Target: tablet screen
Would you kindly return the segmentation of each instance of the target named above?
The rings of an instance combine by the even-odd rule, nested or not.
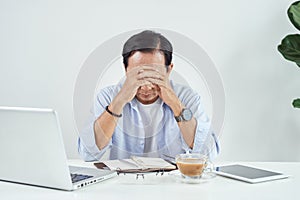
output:
[[[228,165],[230,166],[225,166],[217,167],[216,170],[221,172],[238,176],[243,177],[250,179],[262,178],[271,176],[282,175],[281,173],[278,173],[260,169],[255,168],[241,165]]]

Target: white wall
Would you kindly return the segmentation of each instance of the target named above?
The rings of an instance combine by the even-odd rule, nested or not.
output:
[[[291,107],[291,100],[296,97],[300,97],[300,69],[283,59],[275,48],[286,34],[296,32],[288,20],[286,10],[292,1],[257,0],[197,1],[114,1],[31,1],[0,0],[0,105],[16,106],[49,107],[57,109],[60,115],[68,157],[77,157],[76,142],[77,133],[73,117],[72,99],[75,81],[82,64],[91,52],[103,42],[114,36],[125,31],[143,28],[159,28],[172,30],[183,34],[192,39],[205,49],[216,65],[223,79],[226,96],[226,117],[221,139],[222,152],[219,159],[226,160],[300,161],[300,111]]]

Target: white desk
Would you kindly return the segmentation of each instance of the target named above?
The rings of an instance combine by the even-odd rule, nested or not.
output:
[[[4,200],[13,200],[18,199],[27,200],[41,199],[46,200],[50,199],[57,200],[79,199],[96,200],[101,200],[128,199],[132,200],[136,199],[155,200],[191,199],[204,200],[209,199],[248,200],[271,200],[296,199],[300,197],[300,162],[295,163],[254,162],[245,164],[282,172],[291,175],[292,177],[285,179],[262,183],[254,184],[250,184],[218,176],[206,183],[196,184],[186,184],[175,181],[173,177],[165,175],[156,177],[150,175],[143,180],[135,180],[135,177],[128,175],[121,175],[109,180],[92,185],[76,191],[70,192],[56,190],[10,183],[0,181],[0,198]],[[92,167],[92,163],[86,163],[76,160],[70,160],[70,164],[88,166]]]

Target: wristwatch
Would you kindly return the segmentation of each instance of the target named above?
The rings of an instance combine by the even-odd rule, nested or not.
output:
[[[193,115],[191,110],[188,108],[183,108],[179,116],[175,116],[175,120],[178,122],[184,121],[188,121],[192,119]]]

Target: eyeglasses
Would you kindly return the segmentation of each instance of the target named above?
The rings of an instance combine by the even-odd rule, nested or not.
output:
[[[132,185],[141,184],[149,184],[151,185],[156,184],[160,184],[164,182],[168,182],[173,181],[170,176],[166,172],[162,171],[158,171],[160,172],[152,172],[134,173],[118,173],[119,180],[118,178],[118,183],[125,184],[134,184]]]
[[[116,173],[120,176],[121,175],[126,175],[133,176],[137,177],[135,178],[136,180],[139,179],[145,179],[146,174],[147,175],[150,176],[148,175],[154,176],[155,174],[156,178],[158,176],[163,176],[165,172],[164,170],[159,170],[161,171],[154,172],[150,172],[136,173],[132,173],[120,172]]]

